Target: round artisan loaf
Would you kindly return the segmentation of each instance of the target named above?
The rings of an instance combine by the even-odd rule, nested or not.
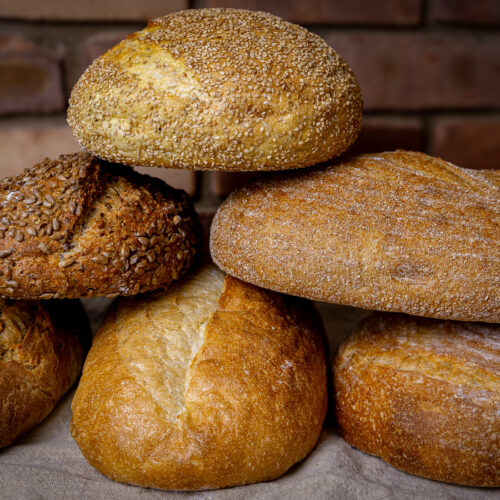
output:
[[[211,228],[211,252],[214,262],[229,274],[262,287],[322,301],[352,305],[369,309],[392,311],[439,318],[472,321],[500,322],[500,171],[467,170],[421,153],[397,151],[359,156],[340,164],[278,176],[256,182],[231,194],[218,210]]]
[[[0,295],[14,299],[53,298],[129,295],[166,286],[183,274],[191,265],[197,243],[196,217],[186,193],[171,188],[160,180],[139,174],[127,167],[104,164],[91,156],[83,153],[60,156],[57,160],[46,160],[16,177],[6,178],[0,181]]]
[[[198,169],[231,170],[275,170],[309,166],[326,160],[347,150],[357,137],[361,124],[362,102],[357,80],[348,66],[322,39],[303,28],[269,14],[231,9],[202,9],[184,11],[153,20],[144,30],[131,35],[92,63],[73,89],[68,112],[68,121],[77,139],[87,150],[104,159],[126,164]]]
[[[438,480],[472,486],[500,487],[500,325],[454,322],[406,316],[401,314],[377,313],[365,319],[354,333],[339,349],[333,367],[336,408],[339,433],[347,442],[365,452],[378,456],[393,466],[406,472]]]
[[[158,291],[146,296],[121,300],[111,312],[98,332],[86,362],[83,374],[73,402],[72,434],[85,457],[97,469],[114,480],[149,487],[179,490],[209,489],[268,480],[278,477],[311,451],[319,436],[327,406],[326,371],[321,320],[313,306],[306,303],[287,303],[281,296],[225,276],[214,266],[203,268],[166,291]]]
[[[87,318],[79,301],[13,301],[0,298],[0,447],[7,446],[41,422],[52,410],[61,397],[73,384],[80,372],[84,356],[84,347],[90,340],[90,330]]]

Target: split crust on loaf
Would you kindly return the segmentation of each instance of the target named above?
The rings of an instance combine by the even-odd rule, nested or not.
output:
[[[90,340],[90,328],[83,308],[79,302],[61,301],[44,302],[30,301],[13,301],[0,298],[0,448],[9,445],[41,422],[53,409],[61,397],[72,385],[80,372],[84,356],[84,350]]]
[[[76,138],[85,149],[104,159],[129,165],[145,165],[178,168],[224,170],[279,170],[313,165],[343,153],[355,141],[361,125],[362,101],[358,83],[350,68],[323,39],[303,28],[266,13],[229,9],[193,9],[155,19],[143,30],[131,35],[93,62],[74,87],[69,103],[68,121]]]
[[[163,181],[139,174],[127,167],[107,164],[85,153],[61,155],[56,161],[48,159],[15,177],[1,179],[0,184],[0,296],[18,299],[39,299],[131,295],[167,286],[182,275],[191,266],[198,243],[196,215],[187,195],[166,185]]]
[[[380,457],[393,466],[410,473],[442,481],[472,486],[500,487],[500,326],[481,323],[470,323],[425,319],[398,314],[378,313],[364,320],[353,335],[340,348],[333,367],[337,419],[340,435],[350,444],[363,451]]]
[[[224,271],[247,282],[281,292],[322,301],[445,319],[500,323],[500,171],[468,170],[418,152],[397,151],[357,156],[345,162],[300,172],[277,175],[255,182],[232,193],[219,209],[212,224],[210,246],[213,260]]]
[[[73,402],[72,435],[89,463],[114,480],[149,487],[178,490],[208,489],[269,480],[279,476],[310,452],[319,437],[326,410],[326,372],[321,320],[312,305],[304,303],[287,303],[279,296],[225,276],[212,266],[203,268],[166,291],[158,291],[148,295],[120,300],[98,332],[86,362],[81,380]]]

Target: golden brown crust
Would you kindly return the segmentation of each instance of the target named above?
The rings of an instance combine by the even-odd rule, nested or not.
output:
[[[87,460],[100,471],[118,481],[164,489],[209,489],[273,479],[279,476],[309,453],[318,439],[326,409],[326,373],[321,323],[312,305],[288,306],[281,297],[231,278],[218,278],[216,268],[205,268],[168,290],[154,293],[147,297],[126,299],[110,314],[98,333],[86,362],[83,375],[73,402],[72,434]],[[197,347],[190,354],[183,353],[186,334]]]
[[[219,209],[212,224],[210,245],[213,261],[229,274],[259,286],[316,300],[446,319],[500,322],[500,171],[475,171],[462,169],[444,161],[417,152],[398,151],[359,156],[340,164],[261,180],[232,193]]]
[[[357,137],[361,122],[362,103],[359,86],[350,68],[322,39],[300,27],[266,13],[229,9],[201,9],[184,11],[156,19],[143,30],[131,35],[94,62],[87,70],[73,89],[68,110],[68,121],[78,141],[93,154],[108,160],[126,164],[214,170],[277,170],[308,166],[324,161],[347,150]]]
[[[62,301],[50,302],[0,300],[0,447],[7,446],[38,424],[50,413],[63,394],[71,387],[80,372],[84,356],[84,346],[90,340],[90,330],[84,310],[79,302]]]
[[[500,487],[500,325],[493,325],[435,320],[385,313],[377,313],[364,320],[357,330],[341,347],[335,360],[333,369],[337,416],[340,435],[349,443],[365,452],[378,456],[390,464],[406,472],[433,479],[472,486]]]
[[[181,276],[191,265],[197,244],[196,216],[186,194],[169,187],[160,180],[137,174],[127,167],[105,164],[87,154],[77,153],[45,161],[17,176],[0,180],[0,295],[14,299],[55,298],[131,295],[169,285],[171,281]]]

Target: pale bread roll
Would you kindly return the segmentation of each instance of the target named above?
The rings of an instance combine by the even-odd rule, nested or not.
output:
[[[154,488],[181,490],[207,489],[268,480],[278,477],[309,453],[317,441],[325,415],[327,402],[326,373],[321,321],[312,305],[304,302],[289,305],[278,295],[228,277],[212,266],[201,269],[170,289],[134,299],[123,299],[109,315],[98,332],[86,362],[81,380],[73,402],[72,434],[85,457],[97,469],[114,480]]]
[[[333,367],[337,420],[340,435],[350,444],[363,451],[380,457],[393,466],[410,473],[438,480],[472,486],[500,487],[500,325],[493,325],[435,320],[385,313],[377,313],[364,320],[355,332],[340,348]]]
[[[418,152],[397,151],[377,154],[362,155],[341,163],[296,173],[276,175],[253,183],[232,193],[219,209],[212,224],[210,247],[214,262],[229,274],[264,288],[326,302],[447,319],[493,322],[500,322],[500,171],[467,170]]]
[[[124,164],[196,169],[227,170],[278,170],[313,165],[342,153],[355,141],[361,125],[362,101],[357,80],[348,66],[323,39],[303,28],[269,14],[233,9],[192,9],[155,19],[143,30],[131,35],[93,62],[74,87],[69,103],[68,120],[76,138],[85,149],[102,158]]]

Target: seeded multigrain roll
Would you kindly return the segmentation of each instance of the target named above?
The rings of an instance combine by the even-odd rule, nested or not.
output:
[[[185,272],[192,263],[198,241],[196,216],[185,193],[171,188],[158,179],[138,174],[128,167],[105,164],[84,152],[62,156],[55,160],[46,160],[16,177],[3,179],[0,183],[0,295],[14,299],[55,298],[130,295],[167,286]]]
[[[68,112],[68,121],[77,139],[87,150],[104,159],[131,165],[143,165],[179,168],[225,170],[276,170],[308,166],[324,161],[345,151],[354,142],[360,128],[362,105],[359,86],[350,68],[321,38],[305,29],[269,14],[231,9],[203,9],[184,11],[156,19],[143,30],[131,35],[94,62],[87,70],[73,89]]]
[[[399,314],[377,313],[365,319],[354,333],[340,348],[333,366],[336,409],[339,433],[347,442],[365,452],[378,456],[390,464],[406,472],[442,481],[472,486],[500,487],[500,325],[433,320]]]
[[[0,298],[0,447],[7,446],[38,424],[50,413],[60,398],[73,384],[80,372],[86,348],[90,341],[90,329],[86,315],[79,301],[13,301]]]
[[[278,477],[307,455],[315,445],[320,433],[327,406],[326,370],[321,319],[312,304],[266,291],[229,277],[212,266],[197,271],[165,291],[119,300],[97,333],[85,365],[83,375],[72,404],[71,432],[86,459],[101,472],[114,480],[154,488],[182,490],[208,489],[269,480]]]
[[[250,184],[232,193],[219,209],[211,226],[210,249],[214,262],[229,274],[259,286],[316,300],[445,319],[492,322],[500,322],[500,171],[463,169],[442,160],[417,152],[395,151],[376,154],[360,155],[342,163],[309,170],[277,175]]]

